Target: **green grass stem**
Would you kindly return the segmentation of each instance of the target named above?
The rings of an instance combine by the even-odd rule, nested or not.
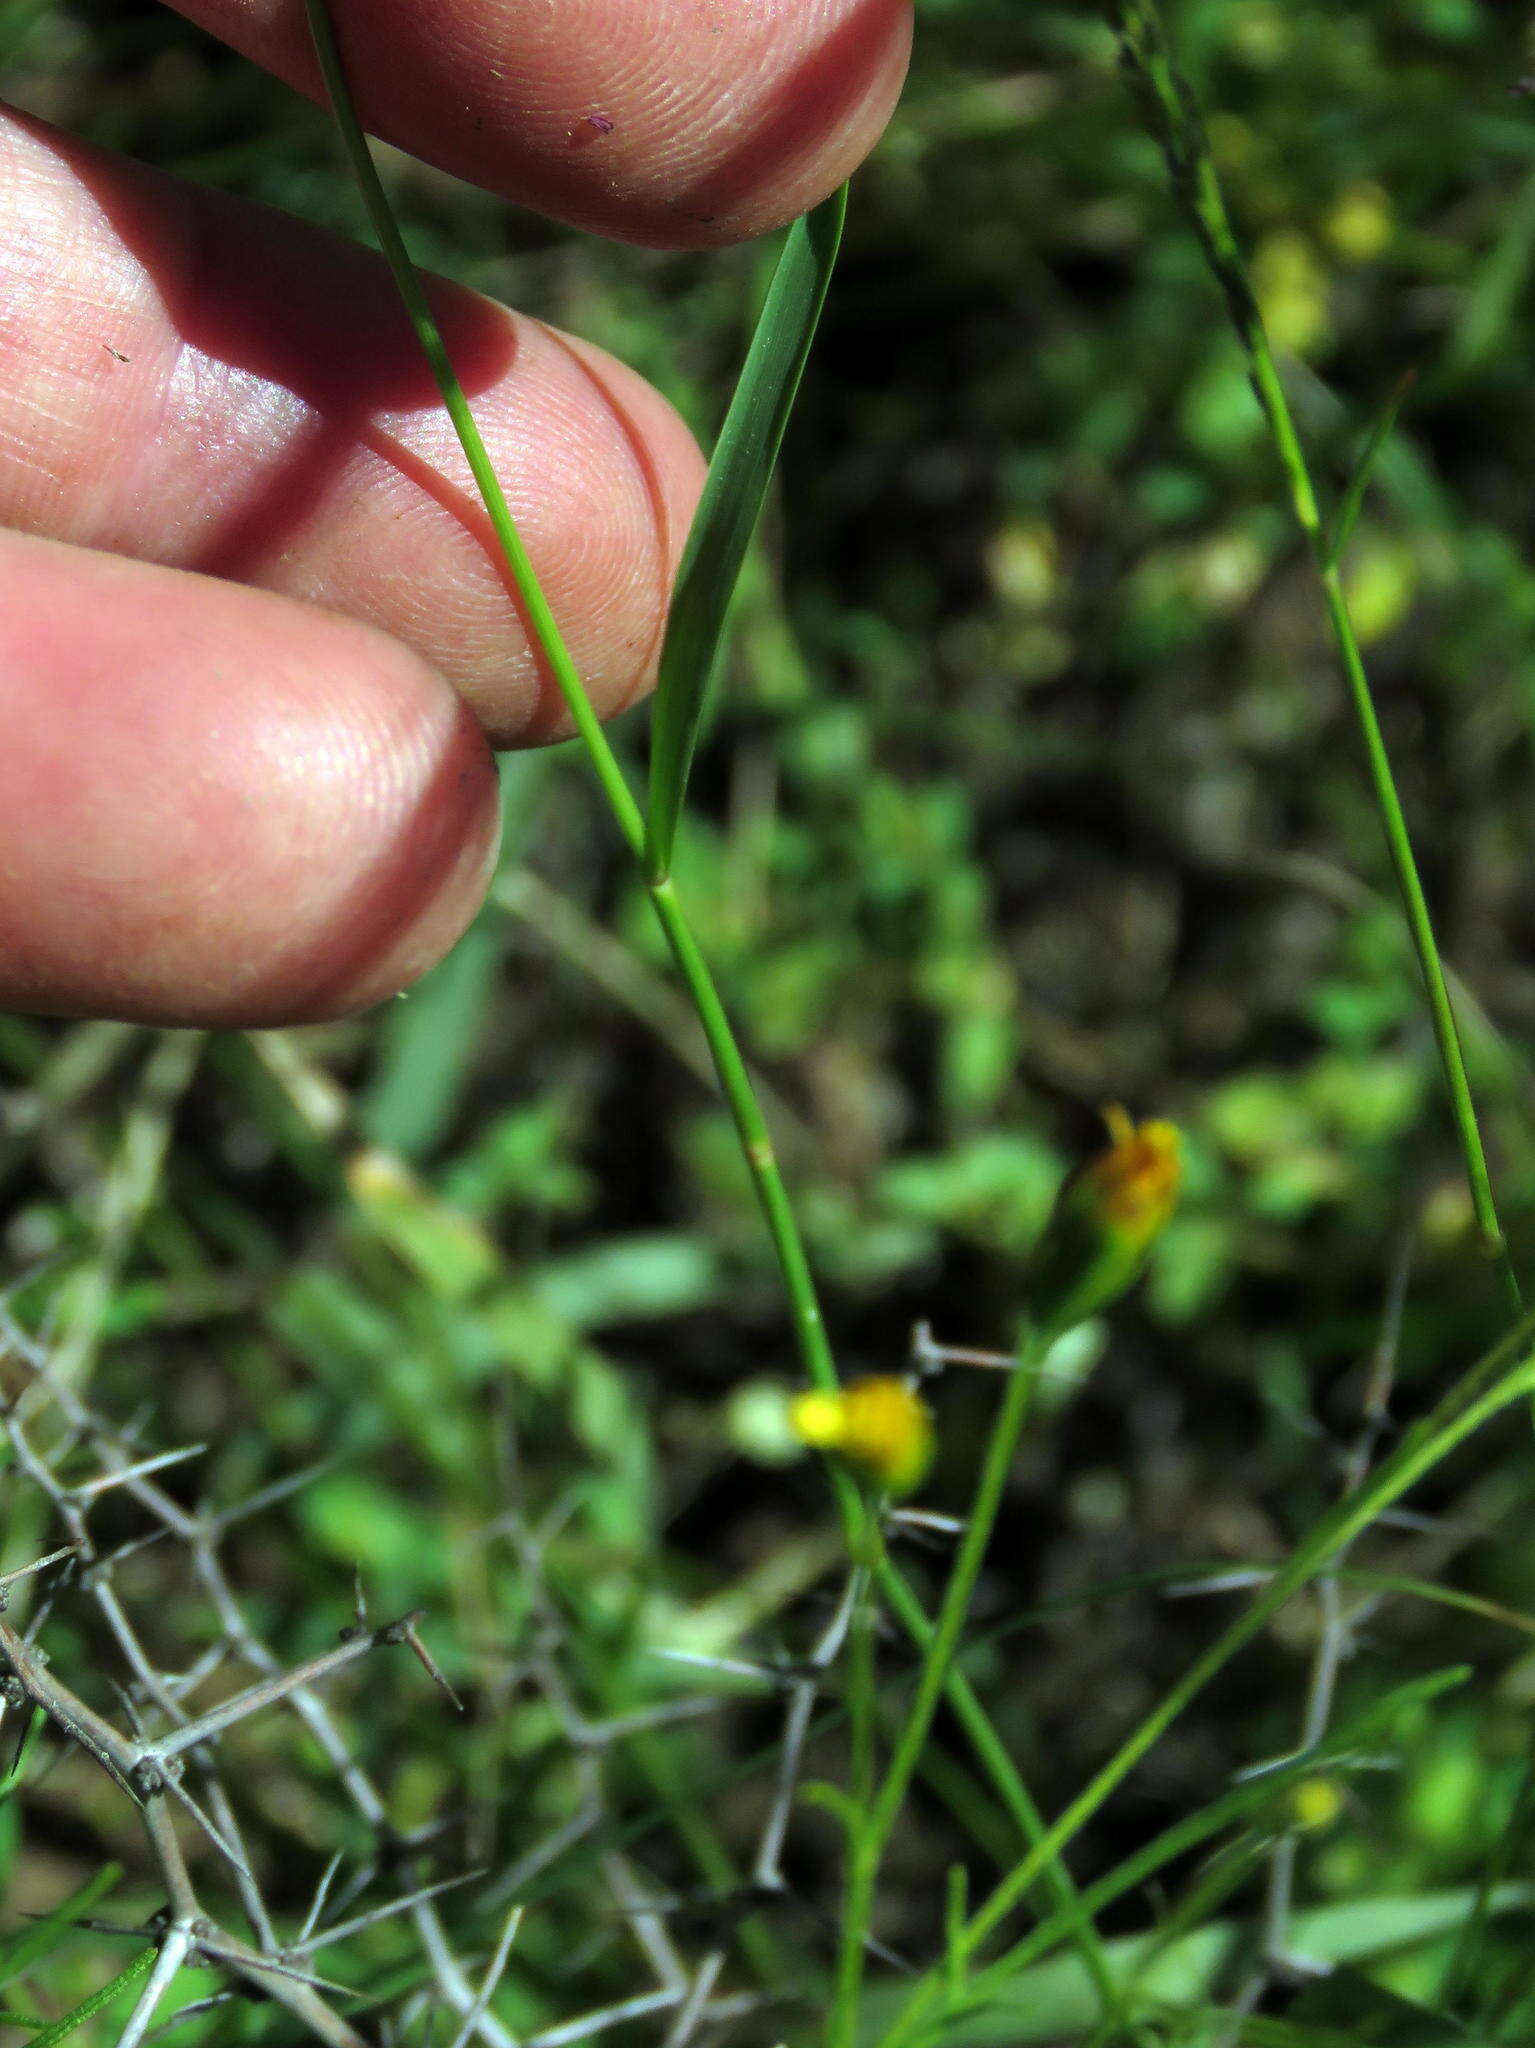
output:
[[[1045,1819],[971,1683],[958,1663],[951,1662],[944,1676],[944,1695],[994,1793],[1029,1849],[1037,1849],[1048,1832]],[[934,1624],[911,1587],[885,1553],[879,1564],[879,1583],[884,1599],[921,1654],[926,1652],[934,1634]],[[1119,1995],[1103,1943],[1090,1912],[1076,1912],[1070,1923],[1071,1937],[1106,2014],[1119,2010]],[[1052,1854],[1041,1868],[1040,1888],[1056,1909],[1072,1909],[1080,1896],[1064,1860]]]
[[[1389,405],[1356,473],[1357,492],[1348,492],[1333,538],[1324,526],[1309,468],[1196,106],[1173,61],[1156,0],[1113,0],[1112,13],[1127,69],[1137,87],[1148,127],[1165,152],[1177,198],[1189,216],[1226,303],[1288,487],[1292,509],[1312,554],[1363,748],[1369,780],[1422,980],[1482,1247],[1501,1266],[1516,1314],[1521,1304],[1520,1290],[1500,1224],[1451,999],[1402,806],[1341,579],[1337,555],[1358,508],[1368,475],[1396,416]]]
[[[965,1530],[936,1617],[924,1645],[915,1694],[872,1803],[860,1810],[849,1852],[833,2004],[827,2031],[828,2048],[851,2048],[856,2036],[859,1993],[880,1865],[918,1763],[957,1650],[978,1576],[988,1547],[1033,1390],[1032,1355],[1026,1352],[1008,1379],[987,1446]]]
[[[404,243],[356,115],[326,0],[306,0],[312,35],[343,145],[376,235],[471,470],[527,618],[530,633],[559,688],[613,817],[643,875],[645,871],[645,823],[538,580],[428,302],[426,290]],[[650,901],[696,1009],[779,1262],[790,1304],[801,1359],[811,1383],[828,1390],[838,1381],[810,1270],[766,1122],[714,980],[670,879],[645,875]],[[851,1529],[857,1500],[843,1492],[844,1513]]]
[[[961,1959],[969,1961],[1027,1895],[1052,1857],[1059,1856],[1148,1752],[1239,1651],[1261,1631],[1280,1608],[1445,1456],[1509,1403],[1535,1390],[1535,1314],[1523,1316],[1503,1341],[1466,1371],[1430,1413],[1411,1428],[1373,1474],[1315,1525],[1237,1619],[1203,1652],[1058,1818],[1039,1843],[995,1889],[959,1936]],[[942,2012],[944,1977],[935,1970],[924,1978],[883,2040],[882,2048],[908,2048]]]
[[[648,871],[645,824],[540,586],[377,173],[353,105],[326,0],[306,0],[313,39],[338,128],[361,196],[484,502],[535,640],[564,699],[615,820],[644,877],[648,896],[699,1020],[780,1265],[802,1364],[810,1383],[830,1391],[839,1381],[805,1250],[764,1115],[719,992],[670,876]],[[905,1790],[940,1692],[946,1689],[988,1775],[1028,1840],[1042,1839],[1042,1819],[969,1683],[951,1663],[970,1588],[945,1618],[929,1623],[916,1597],[880,1552],[879,1583],[922,1654],[923,1719],[900,1762]],[[988,1459],[998,1496],[1012,1452],[998,1454],[1000,1436],[1016,1403],[1013,1443],[1026,1405],[1026,1374],[1016,1375]],[[833,1465],[832,1478],[845,1531],[855,1548],[864,1510],[852,1482]],[[1060,1860],[1047,1854],[1040,1869],[1059,1905],[1075,1895]],[[1112,1984],[1099,1954],[1089,1962],[1095,1981],[1108,1993]],[[974,1539],[972,1586],[990,1520]],[[828,270],[827,217],[815,260]],[[1097,1939],[1089,1925],[1079,1938],[1090,1953]]]

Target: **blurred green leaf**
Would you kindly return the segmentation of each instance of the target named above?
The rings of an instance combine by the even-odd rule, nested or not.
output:
[[[475,1054],[494,997],[509,933],[504,918],[482,915],[439,967],[384,1012],[377,1037],[377,1059],[372,1077],[358,1104],[359,1125],[374,1145],[412,1162],[428,1158],[447,1134],[470,1082]]]
[[[641,1235],[599,1243],[587,1249],[545,1261],[531,1281],[531,1292],[539,1304],[575,1329],[590,1329],[621,1321],[679,1316],[716,1300],[725,1280],[709,1247],[695,1237],[679,1234]]]

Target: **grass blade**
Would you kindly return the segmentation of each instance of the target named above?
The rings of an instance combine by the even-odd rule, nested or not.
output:
[[[1295,1934],[1305,1953],[1319,1961],[1345,1965],[1367,1963],[1443,1937],[1463,1920],[1472,1896],[1469,1888],[1452,1891],[1368,1897],[1318,1906],[1296,1916]],[[931,2037],[942,2048],[1023,2048],[1081,2037],[1092,2027],[1096,2009],[1094,1991],[1078,1957],[1060,1954],[1021,1973],[989,2011],[955,2019]],[[1250,1934],[1249,1924],[1237,1917],[1212,1921],[1188,1934],[1157,1960],[1144,1987],[1146,1997],[1165,2009],[1188,2009],[1210,1999]],[[1117,1974],[1132,1976],[1147,1956],[1155,1937],[1136,1933],[1111,1940],[1106,1948]],[[1528,1913],[1531,1888],[1521,1884],[1508,1887],[1492,1901],[1499,1916]],[[893,2003],[898,1987],[890,1986],[873,2001],[876,2020]]]
[[[327,0],[305,0],[315,51],[341,140],[386,261],[477,486],[524,611],[529,632],[560,689],[614,820],[637,862],[645,866],[646,820],[615,756],[538,581],[438,327],[422,279],[416,272],[375,167],[350,94]],[[699,1019],[779,1263],[801,1360],[810,1383],[829,1390],[839,1381],[800,1230],[777,1161],[772,1138],[714,978],[670,877],[647,878],[648,897]],[[852,1535],[859,1510],[855,1491],[845,1475],[832,1475],[843,1524]]]
[[[111,1980],[33,2037],[30,2048],[56,2048],[83,2024],[116,2000],[118,1996],[151,1970],[158,1951],[151,1945],[144,1948]]]
[[[1448,986],[1405,816],[1335,556],[1330,549],[1310,471],[1197,107],[1173,60],[1156,0],[1112,0],[1111,13],[1126,68],[1140,100],[1148,132],[1163,149],[1176,197],[1193,227],[1224,298],[1288,488],[1292,510],[1312,555],[1365,757],[1368,778],[1425,988],[1431,1022],[1482,1246],[1489,1259],[1499,1261],[1514,1313],[1522,1308],[1521,1291],[1502,1232]],[[1373,463],[1388,435],[1366,455]]]
[[[47,1958],[66,1939],[75,1923],[92,1912],[117,1884],[123,1873],[120,1865],[109,1863],[43,1919],[15,1938],[0,1951],[0,1988],[6,1987]]]
[[[1395,426],[1400,411],[1416,380],[1416,370],[1409,370],[1397,382],[1376,419],[1350,477],[1325,548],[1325,561],[1329,567],[1337,567],[1355,525],[1377,463]]]
[[[723,642],[727,612],[747,546],[755,529],[829,285],[846,215],[845,186],[791,226],[709,466],[705,487],[689,534],[664,640],[652,720],[646,860],[653,881],[668,875],[696,741]]]
[[[1002,1989],[1028,1965],[1049,1954],[1068,1937],[1075,1921],[1097,1914],[1146,1883],[1175,1860],[1234,1825],[1279,1808],[1283,1791],[1331,1763],[1344,1767],[1366,1742],[1379,1736],[1403,1711],[1427,1702],[1465,1682],[1470,1672],[1458,1667],[1401,1685],[1314,1748],[1298,1753],[1262,1773],[1244,1779],[1203,1807],[1174,1823],[1031,1930],[1015,1947],[971,1981],[970,1992],[980,1998]],[[1163,1930],[1153,1930],[1153,1945],[1165,1941]]]
[[[1052,1825],[1048,1832],[972,1917],[960,1940],[964,1950],[973,1956],[1032,1887],[1049,1860],[1060,1853],[1187,1707],[1281,1607],[1449,1452],[1501,1409],[1535,1391],[1535,1314],[1529,1314],[1498,1345],[1464,1373],[1429,1414],[1411,1427],[1368,1480],[1318,1521],[1250,1604],[1189,1668]],[[943,1984],[931,1971],[911,1989],[905,2008],[882,2042],[882,2048],[899,2048],[929,2035]]]

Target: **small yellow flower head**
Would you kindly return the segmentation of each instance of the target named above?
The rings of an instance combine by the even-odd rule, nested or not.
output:
[[[1137,1124],[1117,1104],[1104,1111],[1112,1143],[1064,1184],[1032,1262],[1028,1308],[1036,1328],[1048,1336],[1059,1335],[1085,1320],[1125,1291],[1138,1277],[1150,1247],[1170,1219],[1177,1202],[1182,1180],[1181,1136],[1174,1124],[1156,1119]]]
[[[1344,1807],[1344,1795],[1337,1782],[1330,1778],[1317,1776],[1302,1778],[1292,1787],[1289,1798],[1291,1824],[1300,1832],[1311,1833],[1320,1832],[1332,1826],[1340,1816]]]
[[[1083,1170],[1082,1184],[1096,1200],[1104,1227],[1118,1236],[1144,1247],[1165,1227],[1176,1205],[1182,1183],[1182,1138],[1176,1126],[1164,1120],[1150,1120],[1136,1125],[1120,1105],[1108,1105],[1103,1112],[1112,1143]]]
[[[892,1494],[911,1492],[925,1476],[934,1451],[931,1413],[913,1389],[900,1379],[887,1376],[861,1379],[833,1393],[818,1390],[799,1394],[790,1404],[790,1425],[801,1442],[813,1448],[836,1453],[853,1469]]]

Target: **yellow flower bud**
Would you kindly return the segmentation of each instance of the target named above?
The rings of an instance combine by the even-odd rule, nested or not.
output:
[[[1165,1227],[1176,1205],[1182,1181],[1181,1135],[1174,1124],[1160,1119],[1135,1124],[1120,1104],[1106,1106],[1103,1115],[1113,1143],[1084,1169],[1082,1182],[1098,1200],[1103,1224],[1116,1235],[1143,1248]]]
[[[1182,1182],[1181,1136],[1174,1124],[1156,1119],[1137,1124],[1115,1104],[1103,1112],[1112,1143],[1063,1185],[1032,1262],[1028,1308],[1036,1328],[1048,1336],[1060,1335],[1097,1312],[1129,1287],[1140,1273],[1150,1247],[1174,1212]]]
[[[833,1393],[818,1390],[799,1394],[790,1404],[790,1425],[802,1443],[837,1455],[861,1475],[894,1494],[913,1490],[926,1474],[934,1450],[931,1414],[914,1390],[901,1379],[886,1376],[861,1379]]]

